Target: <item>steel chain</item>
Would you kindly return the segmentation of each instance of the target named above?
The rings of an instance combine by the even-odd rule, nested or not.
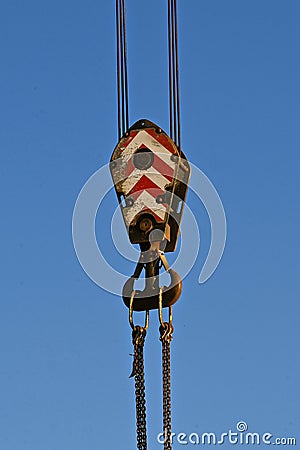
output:
[[[145,388],[144,365],[144,355],[143,353],[146,334],[146,328],[139,326],[134,326],[132,333],[132,340],[134,347],[134,355],[133,370],[130,376],[135,378],[135,387],[136,409],[136,420],[137,442],[137,446],[138,450],[147,450],[147,442],[146,419],[146,409]]]
[[[172,334],[174,330],[172,323],[164,322],[160,327],[160,339],[162,343],[162,364],[163,386],[163,421],[164,443],[164,450],[172,450],[171,427],[171,378],[170,355],[171,346]]]

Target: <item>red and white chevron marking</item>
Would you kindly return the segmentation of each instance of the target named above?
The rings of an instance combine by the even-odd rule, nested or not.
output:
[[[160,204],[156,202],[157,196],[164,193],[166,187],[174,178],[176,163],[171,160],[171,155],[175,153],[175,149],[167,136],[161,133],[158,138],[153,129],[132,132],[125,144],[121,148],[122,166],[126,167],[121,186],[125,199],[129,197],[133,200],[133,205],[123,208],[124,219],[128,227],[137,214],[143,211],[151,213],[158,222],[163,222],[168,205],[164,204]],[[145,147],[152,151],[154,158],[152,166],[145,170],[141,170],[136,168],[133,163],[133,157],[136,151]]]

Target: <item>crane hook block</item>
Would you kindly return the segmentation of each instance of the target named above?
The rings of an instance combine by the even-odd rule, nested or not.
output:
[[[142,249],[146,249],[154,235],[153,230],[160,230],[161,241],[164,242],[164,252],[175,252],[180,226],[190,173],[190,166],[184,154],[167,134],[160,127],[145,119],[136,122],[122,137],[114,150],[110,163],[111,173],[129,238],[132,244],[140,244]]]

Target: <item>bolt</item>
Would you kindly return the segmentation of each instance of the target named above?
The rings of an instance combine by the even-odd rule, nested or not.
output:
[[[134,200],[131,198],[127,198],[125,201],[127,207],[129,207],[133,205],[134,204]]]
[[[139,224],[139,227],[141,231],[146,232],[150,231],[153,227],[153,224],[150,218],[146,217],[142,219]]]
[[[158,197],[157,195],[156,202],[159,203],[163,203],[164,201],[164,196],[163,195],[159,195]]]

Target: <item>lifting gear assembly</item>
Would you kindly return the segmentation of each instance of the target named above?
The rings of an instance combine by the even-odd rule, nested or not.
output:
[[[140,256],[133,274],[125,283],[122,294],[124,302],[128,309],[134,349],[133,369],[131,375],[135,380],[137,446],[138,450],[147,450],[145,385],[144,368],[144,345],[149,322],[149,311],[154,309],[158,310],[160,340],[162,344],[163,423],[164,443],[164,450],[171,450],[171,401],[170,378],[170,346],[173,332],[172,315],[172,305],[179,299],[182,289],[182,282],[178,273],[169,267],[165,254],[175,251],[180,229],[180,225],[190,174],[190,166],[181,148],[178,48],[177,0],[167,0],[168,16],[168,53],[170,136],[157,125],[146,119],[141,119],[129,126],[129,115],[126,34],[125,0],[116,0],[117,63],[118,123],[118,142],[111,157],[110,168],[117,196],[130,242],[140,246]],[[144,311],[145,319],[143,326],[135,325],[133,317],[135,311]],[[160,273],[161,269],[170,275],[170,286],[160,286]],[[144,270],[145,286],[143,290],[136,290],[134,285]],[[168,308],[168,321],[163,320],[163,308]]]

